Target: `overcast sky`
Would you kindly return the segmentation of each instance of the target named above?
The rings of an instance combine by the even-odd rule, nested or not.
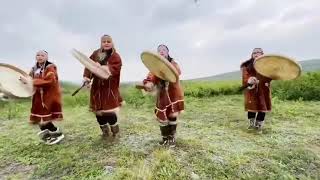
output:
[[[320,58],[320,0],[206,0],[198,0],[198,4],[193,0],[68,0],[32,1],[11,0],[2,2],[0,8],[0,62],[11,63],[28,71],[35,62],[35,54],[38,49],[46,49],[49,53],[49,59],[57,65],[61,80],[81,82],[83,67],[70,53],[71,48],[76,48],[89,56],[93,50],[99,48],[101,35],[108,34],[112,36],[116,47],[122,58],[123,63],[122,74],[122,82],[142,80],[148,71],[141,62],[140,53],[145,50],[151,50],[155,51],[158,44],[163,43],[168,45],[171,55],[180,64],[182,71],[182,79],[189,79],[218,74],[239,69],[239,63],[249,58],[251,52],[254,47],[262,47],[266,53],[272,53],[283,54],[301,60]]]

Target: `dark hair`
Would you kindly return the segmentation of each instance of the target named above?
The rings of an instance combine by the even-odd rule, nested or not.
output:
[[[252,58],[250,58],[244,65],[248,70],[250,72],[254,71],[254,59]]]
[[[158,45],[158,48],[157,49],[159,49],[159,47],[163,46],[164,47],[168,50],[169,53],[169,49],[166,45],[163,44]],[[170,62],[174,59],[171,57],[170,56],[168,53],[168,58],[166,59]]]
[[[168,51],[169,53],[169,48],[165,45],[164,44],[160,44],[160,46],[159,44],[157,49],[159,49],[159,47],[164,46]]]

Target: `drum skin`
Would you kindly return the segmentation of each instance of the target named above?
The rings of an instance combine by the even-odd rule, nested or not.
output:
[[[266,55],[262,56],[255,60],[254,65],[255,70],[260,74],[273,80],[292,80],[298,78],[301,74],[302,70],[300,65],[294,60],[290,58],[280,55],[268,54],[270,55]]]
[[[0,88],[3,93],[10,97],[17,98],[26,98],[31,97],[34,93],[33,82],[32,77],[22,70],[14,66],[8,64],[0,63],[0,84],[1,88]],[[26,85],[20,81],[20,77],[24,77],[27,81]]]
[[[155,53],[153,53],[149,51],[143,51],[141,55],[141,59],[144,64],[152,74],[163,80],[166,80],[170,82],[177,82],[179,76],[178,73],[171,63],[161,56]]]

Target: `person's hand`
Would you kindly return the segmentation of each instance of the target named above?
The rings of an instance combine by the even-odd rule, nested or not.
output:
[[[146,91],[150,92],[153,91],[154,87],[154,84],[151,82],[147,82],[144,86]]]
[[[255,85],[259,83],[259,80],[255,77],[250,77],[248,80],[248,84],[253,85]]]
[[[87,86],[85,87],[90,88],[91,84],[90,86],[91,80],[87,78],[84,78],[83,81],[84,86]]]

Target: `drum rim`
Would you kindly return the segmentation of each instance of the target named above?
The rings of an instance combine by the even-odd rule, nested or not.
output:
[[[71,51],[71,53],[75,59],[77,59],[79,63],[83,65],[86,68],[92,73],[99,77],[100,78],[104,79],[108,79],[110,76],[111,75],[105,76],[100,74],[96,72],[97,71],[92,72],[89,67],[88,67],[81,61],[87,61],[92,67],[93,68],[99,68],[103,71],[105,70],[100,67],[98,67],[94,60],[93,60],[80,51],[74,48]],[[82,56],[81,58],[80,56],[81,60],[79,60],[78,55],[79,55],[83,56],[87,58],[86,60],[82,59]],[[91,60],[93,62],[91,62],[87,60]]]
[[[0,67],[4,67],[10,69],[11,69],[19,73],[23,76],[26,77],[30,77],[32,79],[26,72],[19,68],[15,66],[5,63],[0,63]],[[18,98],[28,98],[34,94],[35,92],[35,91],[33,88],[31,95],[27,97],[23,96],[18,96],[14,94],[8,90],[0,84],[0,90],[5,94],[11,97]]]
[[[266,54],[264,55],[263,55],[257,58],[254,62],[254,68],[256,69],[255,65],[257,61],[262,59],[266,57],[278,57],[289,60],[291,63],[296,65],[296,68],[297,66],[299,70],[297,76],[293,79],[296,79],[301,76],[302,72],[302,68],[300,64],[294,59],[290,57],[279,54]],[[281,80],[283,79],[278,79]]]
[[[179,77],[178,73],[179,74],[172,64],[163,57],[160,55],[151,51],[143,51],[140,56],[143,63],[144,64],[145,64],[144,62],[143,55],[146,54],[151,55],[161,60],[166,64],[168,68],[172,71],[176,78],[176,81],[174,82],[177,82],[179,78]],[[148,67],[147,69],[149,70]]]

